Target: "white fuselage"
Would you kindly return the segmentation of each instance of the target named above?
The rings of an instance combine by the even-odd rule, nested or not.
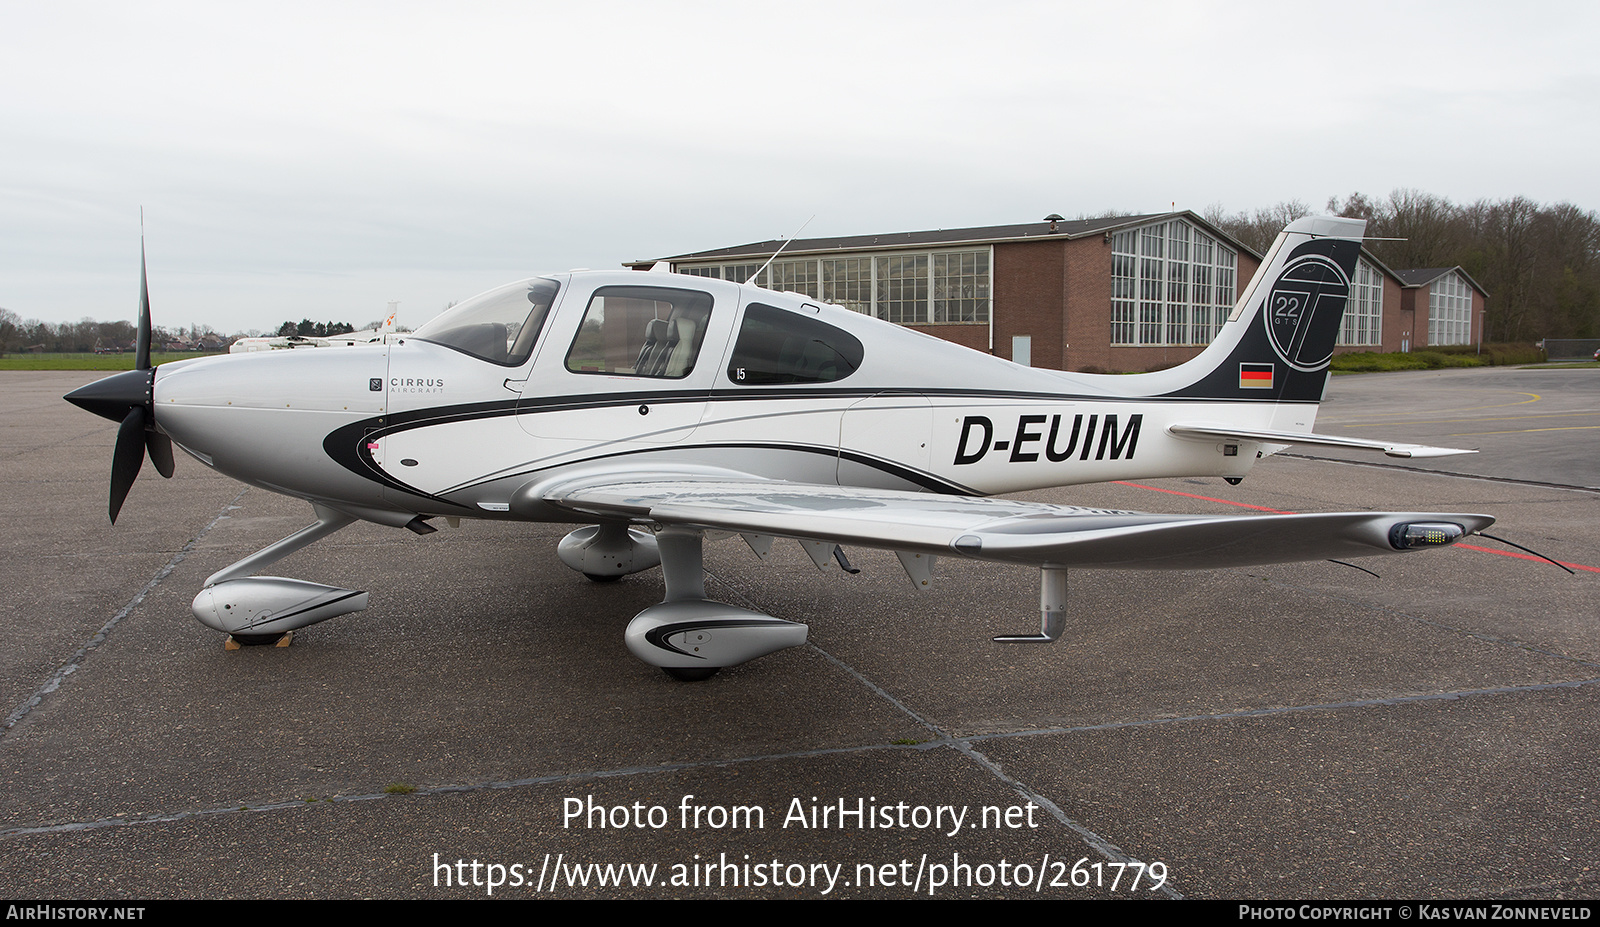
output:
[[[155,420],[181,447],[209,466],[243,481],[398,524],[417,514],[510,517],[509,499],[520,486],[583,466],[625,461],[633,466],[704,466],[799,482],[984,495],[1118,479],[1182,476],[1243,476],[1266,445],[1175,438],[1166,427],[1179,420],[1309,431],[1316,404],[1139,397],[1142,377],[1076,375],[1028,368],[800,296],[694,277],[619,272],[557,275],[561,290],[529,358],[511,367],[417,338],[334,351],[286,351],[207,358],[163,366],[155,383]],[[598,288],[645,285],[691,288],[714,298],[698,357],[686,375],[670,378],[574,370],[569,357],[591,296]],[[832,382],[744,385],[729,366],[741,318],[751,302],[794,311],[851,334],[865,347],[858,369]]]

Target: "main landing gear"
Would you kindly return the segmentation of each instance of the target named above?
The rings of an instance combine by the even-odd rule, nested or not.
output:
[[[632,654],[681,681],[700,681],[712,677],[722,667],[736,665],[807,641],[808,626],[707,599],[704,583],[703,534],[699,530],[669,527],[652,536],[640,529],[608,524],[578,529],[561,541],[559,551],[564,563],[587,576],[617,576],[650,568],[660,562],[666,591],[663,602],[645,609],[630,622],[624,638]]]

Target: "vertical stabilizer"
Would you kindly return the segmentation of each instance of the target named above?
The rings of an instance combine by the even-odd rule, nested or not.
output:
[[[1263,401],[1320,402],[1345,305],[1351,291],[1365,220],[1311,216],[1292,222],[1279,236],[1216,339],[1196,358],[1162,374],[1169,387],[1156,395],[1181,398]]]

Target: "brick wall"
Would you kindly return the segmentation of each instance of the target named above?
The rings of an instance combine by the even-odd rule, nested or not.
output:
[[[1074,244],[1061,237],[1033,242],[998,244],[994,246],[994,342],[996,355],[1011,359],[1013,336],[1030,336],[1032,366],[1061,370],[1064,326],[1064,305],[1066,273],[1065,252]]]

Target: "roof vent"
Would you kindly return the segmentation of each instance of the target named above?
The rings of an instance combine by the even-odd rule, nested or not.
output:
[[[1050,222],[1049,231],[1053,233],[1059,232],[1059,222],[1064,221],[1063,217],[1058,214],[1053,213],[1044,218]]]

